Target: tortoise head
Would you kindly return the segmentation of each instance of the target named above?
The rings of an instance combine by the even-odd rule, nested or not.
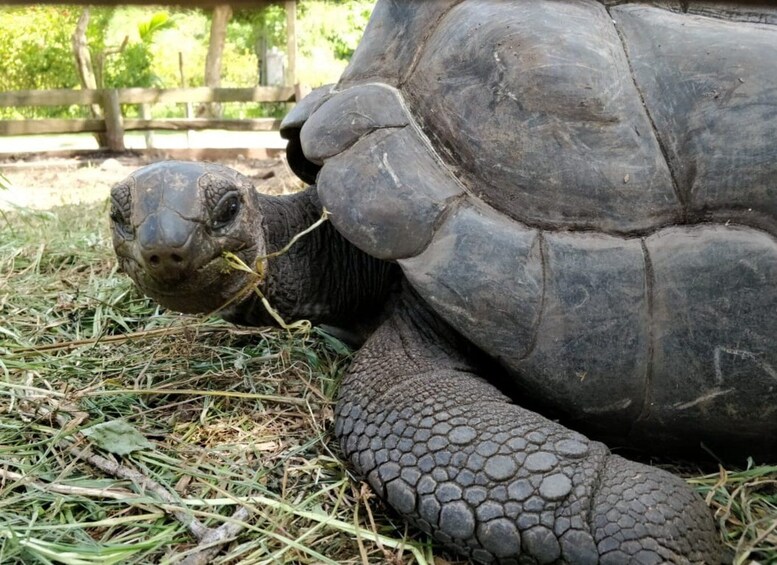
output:
[[[263,256],[265,246],[262,229],[262,216],[254,186],[247,178],[229,168],[214,164],[177,161],[167,161],[140,168],[111,189],[111,221],[114,248],[122,270],[127,273],[144,293],[166,307],[185,313],[211,312],[218,309],[250,287],[252,274],[230,268],[224,257],[225,252],[231,252],[253,267],[257,257]]]

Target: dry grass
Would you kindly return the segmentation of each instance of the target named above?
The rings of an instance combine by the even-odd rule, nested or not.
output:
[[[234,537],[211,563],[433,563],[435,550],[416,532],[409,532],[341,465],[331,433],[332,396],[349,358],[344,346],[324,334],[296,335],[267,329],[241,330],[215,320],[179,316],[162,312],[135,291],[128,280],[116,272],[105,225],[106,205],[60,208],[50,212],[0,212],[0,561],[4,563],[192,563],[198,553],[197,524],[212,531],[225,524],[239,524],[225,535]],[[708,499],[717,512],[726,538],[737,553],[737,563],[777,563],[777,467],[755,467],[750,470],[689,479]],[[81,431],[93,425],[120,420],[127,422],[153,446],[119,457],[98,448]],[[98,454],[111,465],[121,464],[125,475],[100,467]],[[162,492],[142,483],[138,475],[154,480]]]
[[[116,273],[104,222],[107,211],[104,205],[42,212],[23,211],[1,216],[0,275],[0,563],[138,563],[183,561],[197,541],[166,504],[131,480],[123,480],[74,455],[90,443],[79,431],[100,422],[127,421],[154,446],[120,458],[101,453],[155,480],[177,499],[177,507],[213,528],[225,522],[241,504],[252,514],[237,537],[214,563],[350,563],[415,560],[403,540],[403,525],[371,525],[368,515],[385,511],[352,479],[330,448],[331,398],[349,355],[343,345],[324,334],[292,335],[276,330],[240,330],[222,322],[163,313],[136,292],[127,278]],[[412,542],[422,560],[425,546]],[[387,531],[393,538],[369,541]]]

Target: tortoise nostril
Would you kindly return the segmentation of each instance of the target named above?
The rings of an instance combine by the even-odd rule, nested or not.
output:
[[[151,249],[145,250],[142,254],[145,267],[149,274],[159,279],[177,279],[185,275],[189,265],[190,258],[185,250],[173,250],[169,249]]]

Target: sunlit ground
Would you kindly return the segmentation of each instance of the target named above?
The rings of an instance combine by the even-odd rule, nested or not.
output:
[[[235,132],[220,130],[173,132],[152,132],[152,148],[179,148],[183,147],[202,148],[241,148],[246,147],[285,148],[286,143],[277,132]],[[98,150],[97,144],[92,134],[65,134],[56,136],[48,135],[18,136],[0,137],[0,159],[17,153],[68,150]],[[129,149],[142,149],[148,147],[143,133],[132,132],[125,134],[125,146]]]
[[[131,171],[146,163],[124,157],[98,157],[87,162],[39,154],[33,162],[18,162],[13,158],[21,153],[66,151],[71,150],[98,150],[98,145],[91,134],[71,134],[73,135],[0,137],[0,172],[11,186],[0,192],[0,210],[18,207],[37,208],[93,202],[106,198],[110,185],[127,176]],[[151,147],[159,149],[230,149],[281,149],[285,148],[285,142],[277,132],[192,131],[187,137],[186,132],[154,132],[151,141]],[[128,149],[143,149],[147,147],[143,133],[130,133],[125,136],[125,144]],[[75,169],[79,169],[77,177],[73,178]]]

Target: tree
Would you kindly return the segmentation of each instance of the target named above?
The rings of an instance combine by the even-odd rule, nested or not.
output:
[[[83,8],[72,37],[72,45],[77,68],[82,88],[87,89],[97,89],[97,84],[86,34],[89,22],[90,13],[89,8]],[[101,107],[97,104],[91,104],[90,109],[92,117],[99,118],[103,118],[103,113]],[[94,134],[100,148],[107,146],[107,137],[104,133],[98,132]]]
[[[3,30],[0,34],[0,60],[3,65],[0,74],[0,91],[21,90],[39,90],[57,88],[72,88],[78,85],[79,81],[72,58],[72,38],[73,28],[80,12],[68,6],[50,6],[28,5],[23,8],[0,7],[0,18]],[[0,108],[0,114],[3,118],[16,119],[27,117],[59,117],[63,115],[80,115],[78,107],[30,108]]]
[[[214,7],[212,15],[209,45],[205,65],[205,85],[212,88],[220,86],[221,82],[221,78],[222,56],[224,49],[226,39],[227,25],[232,15],[232,10],[229,4],[221,4]],[[214,117],[220,115],[220,105],[212,103],[205,110],[209,115]]]
[[[129,42],[129,35],[125,35],[123,42],[119,48],[104,48],[99,57],[102,82],[98,79],[98,86],[103,88],[137,87],[151,87],[160,84],[160,79],[154,73],[152,69],[154,48],[154,38],[159,32],[174,27],[174,19],[166,12],[154,12],[150,18],[137,23],[138,42]],[[108,55],[119,55],[109,59]]]

